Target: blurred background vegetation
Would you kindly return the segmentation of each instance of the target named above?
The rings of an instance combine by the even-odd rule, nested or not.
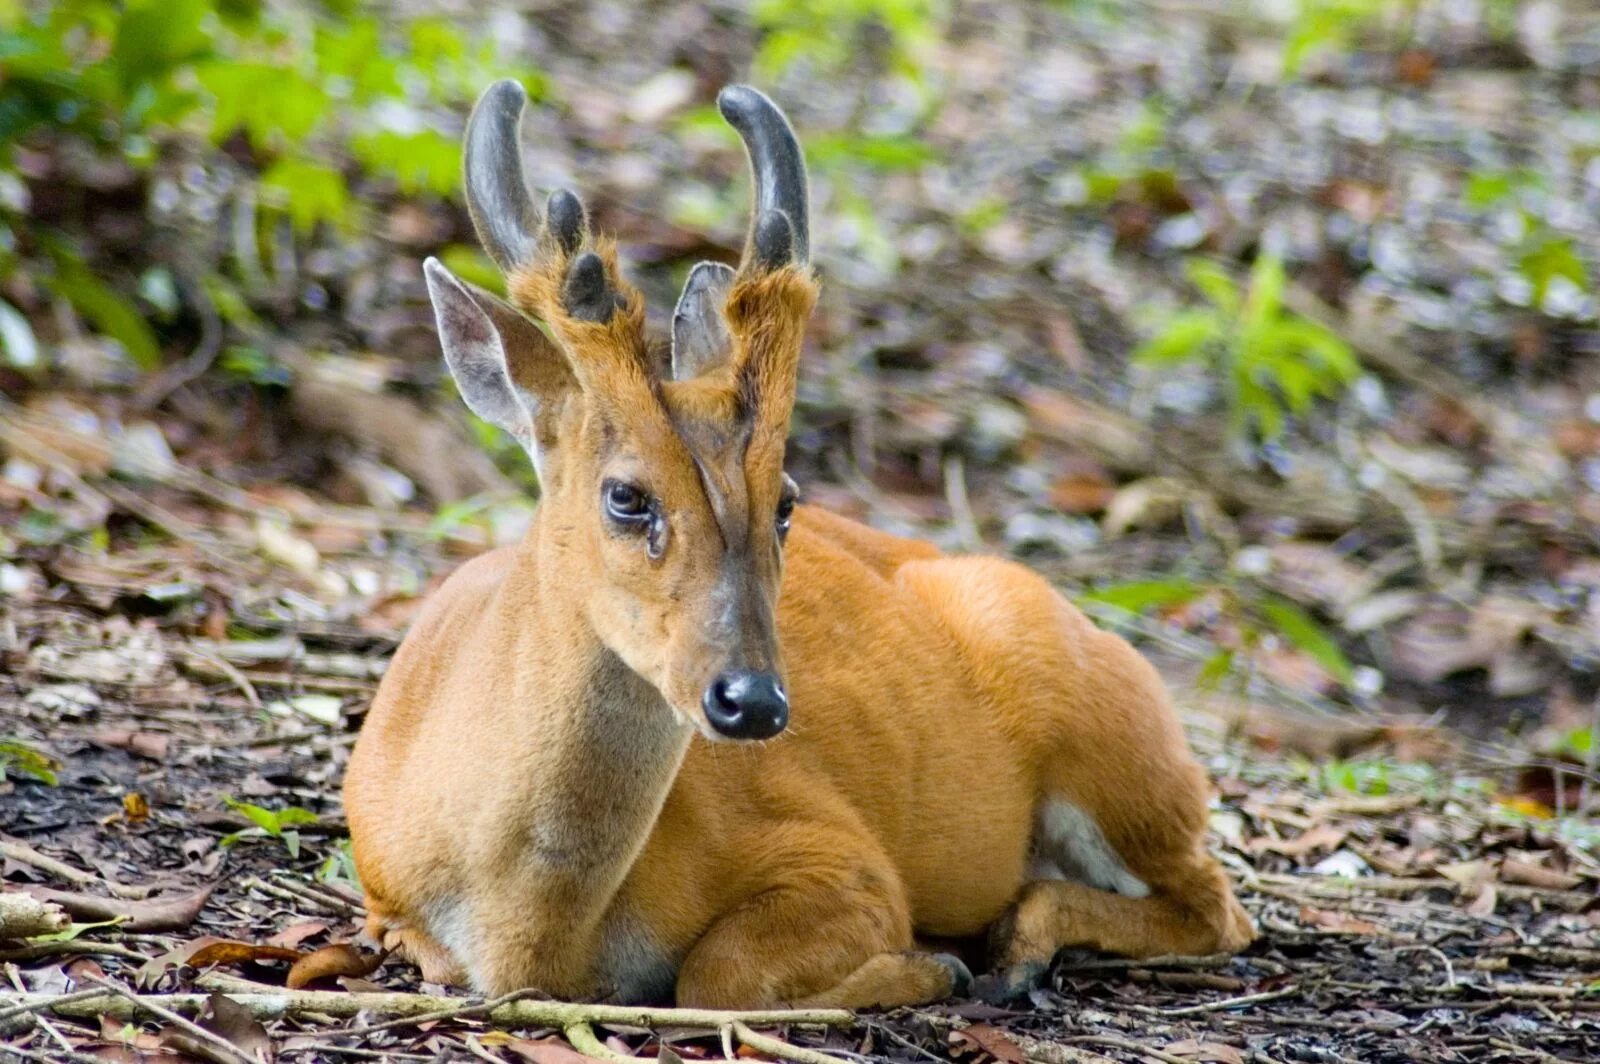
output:
[[[952,545],[1026,554],[1099,611],[1186,658],[1202,687],[1427,711],[1553,730],[1554,751],[1593,767],[1591,705],[1600,657],[1600,401],[1592,276],[1600,250],[1600,18],[1577,0],[1056,0],[1052,3],[858,0],[566,5],[234,0],[0,1],[0,419],[53,416],[116,443],[108,479],[174,486],[177,468],[239,486],[284,485],[334,503],[425,516],[430,540],[514,535],[538,487],[508,446],[457,408],[440,373],[418,264],[431,253],[482,285],[499,283],[473,241],[460,200],[458,135],[473,97],[494,78],[518,77],[534,99],[526,131],[532,180],[582,191],[601,227],[616,232],[659,323],[694,261],[735,256],[747,216],[742,157],[710,103],[722,83],[752,79],[784,103],[802,134],[812,172],[818,266],[826,287],[806,361],[793,460],[813,500]],[[47,503],[15,437],[1,546],[12,593],[44,591],[38,560],[63,547],[106,551],[150,524]]]

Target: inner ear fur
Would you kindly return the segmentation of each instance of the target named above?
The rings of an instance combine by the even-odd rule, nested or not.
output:
[[[548,455],[556,444],[556,426],[563,407],[579,386],[563,351],[538,326],[515,307],[486,290],[459,279],[435,259],[425,262],[425,273],[446,362],[465,402],[477,415],[514,435],[530,452],[542,474],[541,455]]]

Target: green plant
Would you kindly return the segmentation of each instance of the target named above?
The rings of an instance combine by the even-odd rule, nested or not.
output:
[[[1157,334],[1133,352],[1135,363],[1154,368],[1198,361],[1214,366],[1224,379],[1231,424],[1237,434],[1255,431],[1268,441],[1282,437],[1288,416],[1305,416],[1318,398],[1336,398],[1359,376],[1359,364],[1350,346],[1332,330],[1282,306],[1286,275],[1281,259],[1265,253],[1257,258],[1244,291],[1221,265],[1197,257],[1186,262],[1186,274],[1207,305],[1171,316]]]
[[[942,26],[945,4],[940,0],[759,0],[752,9],[752,19],[763,34],[753,65],[758,76],[771,81],[792,65],[803,60],[824,73],[839,70],[861,54],[867,32],[876,31],[882,35],[884,65],[919,86],[926,82],[920,55],[937,38]]]
[[[1517,274],[1529,285],[1529,304],[1538,309],[1547,309],[1547,298],[1558,281],[1564,281],[1577,290],[1586,291],[1589,286],[1589,273],[1573,239],[1548,225],[1544,207],[1549,194],[1548,182],[1541,173],[1525,167],[1500,171],[1481,171],[1470,174],[1462,190],[1462,201],[1467,208],[1480,212],[1511,211],[1516,234],[1511,250]]]
[[[1175,610],[1203,600],[1221,623],[1215,627],[1228,630],[1230,645],[1220,645],[1203,664],[1196,683],[1203,688],[1214,688],[1231,676],[1242,676],[1241,665],[1249,660],[1250,654],[1270,636],[1280,640],[1316,661],[1332,678],[1348,688],[1353,683],[1355,670],[1333,636],[1307,611],[1290,601],[1245,585],[1197,581],[1177,577],[1108,584],[1074,597],[1084,609],[1115,622],[1117,615],[1140,615],[1161,610]]]
[[[1387,14],[1399,11],[1410,5],[1396,0],[1297,0],[1285,37],[1282,59],[1283,73],[1291,78],[1300,72],[1308,58],[1317,53],[1343,54],[1353,47],[1358,36],[1379,24]]]
[[[57,760],[18,739],[0,739],[0,782],[4,782],[11,776],[27,779],[53,786],[57,784],[61,765]]]
[[[193,277],[183,296],[210,302],[229,325],[249,317],[248,298],[271,271],[281,219],[303,240],[324,226],[345,230],[365,221],[349,182],[361,174],[391,182],[404,195],[455,196],[460,156],[456,135],[439,127],[438,113],[462,110],[486,80],[506,74],[490,36],[441,17],[360,15],[357,5],[324,0],[273,6],[256,0],[58,0],[52,3],[0,1],[0,171],[13,168],[18,148],[71,141],[144,170],[157,166],[170,146],[227,143],[241,204],[255,205],[257,233],[235,250],[245,291],[232,291],[218,273]],[[19,268],[69,304],[95,331],[120,343],[138,368],[154,368],[163,358],[153,319],[170,322],[177,316],[179,287],[146,274],[136,285],[120,284],[87,262],[84,248],[62,234],[42,230],[9,201],[0,201],[0,278]],[[536,100],[546,93],[537,74],[522,78]],[[6,335],[9,354],[19,333],[13,326]],[[214,152],[206,165],[230,165]]]
[[[281,810],[273,810],[236,799],[229,795],[222,795],[225,806],[251,821],[254,827],[229,834],[221,840],[221,846],[231,846],[246,837],[269,837],[279,839],[287,850],[291,859],[299,858],[300,851],[300,833],[294,828],[317,823],[318,817],[313,811],[292,805]]]
[[[355,864],[350,840],[346,838],[337,840],[314,876],[319,882],[335,884],[346,887],[358,892],[362,890]]]

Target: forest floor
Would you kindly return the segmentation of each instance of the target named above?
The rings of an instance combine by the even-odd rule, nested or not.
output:
[[[1025,558],[1158,660],[1219,792],[1211,837],[1263,935],[1240,956],[1138,962],[1064,955],[1026,1002],[866,1013],[832,1032],[785,1028],[786,1045],[874,1059],[1367,1062],[1600,1060],[1600,726],[1600,341],[1591,286],[1571,262],[1600,264],[1599,18],[1582,3],[1549,4],[1510,37],[1423,17],[1404,48],[1352,48],[1287,81],[1255,25],[1226,6],[1162,0],[1107,19],[1098,5],[961,4],[923,62],[944,100],[931,121],[878,68],[842,71],[817,95],[802,70],[771,87],[813,148],[814,239],[824,286],[802,377],[790,466],[811,501],[899,532]],[[360,917],[337,788],[376,681],[423,597],[464,558],[515,537],[530,513],[526,476],[484,459],[443,388],[418,262],[471,239],[463,212],[372,189],[372,234],[284,249],[247,315],[177,317],[168,371],[136,379],[99,338],[56,327],[59,306],[5,289],[62,357],[47,379],[0,367],[0,882],[66,905],[70,930],[0,946],[0,1058],[67,1060],[573,1059],[565,1023],[490,1023],[466,1000],[353,943]],[[693,258],[733,256],[744,231],[740,155],[690,113],[748,61],[752,44],[709,4],[538,6],[523,45],[562,101],[528,117],[533,180],[575,182],[660,313]],[[1262,447],[1229,430],[1217,365],[1130,370],[1128,353],[1196,297],[1182,263],[1200,254],[1241,278],[1268,247],[1289,267],[1282,312],[1328,323],[1356,349],[1364,378]],[[74,232],[109,277],[160,249],[178,277],[200,247],[233,264],[227,180],[189,181],[195,160],[176,152],[153,176],[64,155],[28,179],[40,225]],[[204,1037],[161,1017],[125,1025],[103,1001],[64,1001],[102,977],[157,1004],[192,989],[281,988],[292,970],[326,995],[258,1020],[213,1002]],[[618,1021],[596,1028],[611,1053],[720,1058],[720,1031]],[[393,1018],[386,990],[437,996],[446,1018]],[[149,209],[160,179],[183,174],[184,198],[159,219]]]

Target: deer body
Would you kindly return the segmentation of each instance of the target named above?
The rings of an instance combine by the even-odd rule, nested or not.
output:
[[[999,559],[955,558],[794,502],[780,466],[800,331],[815,290],[805,271],[804,175],[782,118],[756,93],[723,104],[749,145],[758,185],[758,211],[742,271],[696,270],[678,310],[669,380],[642,338],[640,306],[585,230],[580,206],[555,194],[536,238],[503,140],[521,99],[497,86],[480,105],[468,132],[468,179],[476,222],[510,277],[511,302],[547,322],[553,343],[512,309],[428,266],[447,357],[469,403],[525,440],[539,462],[545,497],[524,542],[465,564],[425,607],[386,675],[346,775],[346,804],[373,932],[418,961],[427,977],[498,993],[530,985],[557,995],[742,1007],[774,1003],[905,1004],[945,997],[963,980],[959,961],[914,949],[917,936],[989,936],[999,964],[1038,966],[1063,944],[1141,955],[1214,952],[1248,943],[1253,931],[1203,842],[1207,788],[1153,669],[1121,639],[1098,630],[1034,573]]]

